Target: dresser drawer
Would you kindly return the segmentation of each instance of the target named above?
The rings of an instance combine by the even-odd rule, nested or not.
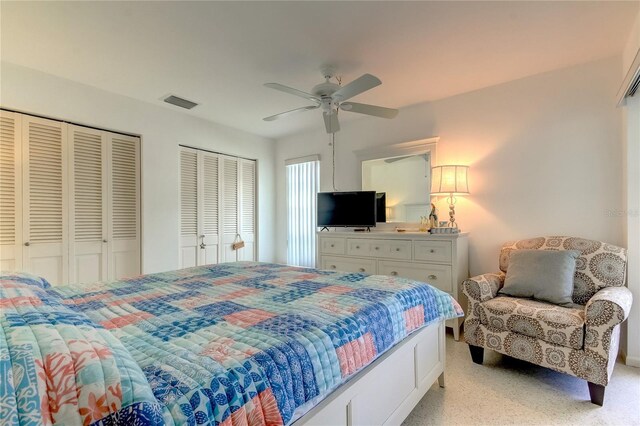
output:
[[[349,258],[345,257],[338,257],[322,256],[321,261],[321,268],[325,270],[333,270],[347,272],[355,272],[371,274],[376,274],[376,260],[372,259]]]
[[[452,249],[450,241],[414,241],[414,259],[416,260],[438,262],[448,263],[452,262]]]
[[[405,260],[411,260],[411,240],[392,240],[370,239],[347,239],[347,255],[364,256],[369,256],[379,258],[385,258]]]
[[[345,238],[320,237],[320,252],[330,254],[345,254]]]
[[[441,265],[403,262],[380,260],[378,263],[378,274],[383,275],[396,276],[415,280],[427,283],[443,291],[453,293],[452,271],[450,265]]]
[[[349,238],[347,241],[346,253],[349,255],[360,256],[372,256],[373,240],[367,239],[362,239]]]

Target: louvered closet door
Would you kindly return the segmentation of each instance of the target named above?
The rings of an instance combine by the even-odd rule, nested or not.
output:
[[[70,226],[69,259],[69,280],[73,283],[90,283],[108,279],[108,222],[107,193],[108,195],[107,136],[106,132],[73,125],[69,125],[68,130],[70,172],[69,177],[70,198],[69,221]]]
[[[198,152],[192,149],[185,148],[181,148],[180,155],[180,218],[181,222],[180,227],[180,256],[179,263],[181,268],[185,268],[197,266],[199,258],[199,253],[198,210]]]
[[[240,175],[239,179],[240,185],[240,207],[239,218],[240,220],[239,233],[245,243],[245,247],[237,251],[238,260],[253,261],[256,259],[256,244],[255,246],[256,226],[256,162],[251,160],[240,159],[239,162]]]
[[[22,187],[21,134],[21,115],[9,112],[0,111],[0,270],[9,271],[22,270]]]
[[[220,242],[219,231],[219,155],[201,151],[198,153],[199,167],[198,194],[201,194],[198,198],[199,234],[201,238],[200,243],[204,244],[199,251],[199,264],[211,264],[218,263]]]
[[[221,190],[220,204],[222,208],[221,221],[221,261],[226,262],[233,262],[238,260],[238,250],[233,250],[231,246],[236,239],[239,232],[239,168],[238,159],[233,157],[220,156],[221,170],[220,174]]]
[[[140,161],[140,138],[108,133],[108,142],[109,188],[108,193],[109,199],[108,228],[108,279],[116,279],[140,274]]]
[[[68,207],[66,125],[60,122],[22,115],[22,139],[23,173],[23,253],[23,269],[45,278],[53,285],[68,282]]]

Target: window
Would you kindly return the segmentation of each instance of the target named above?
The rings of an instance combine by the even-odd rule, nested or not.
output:
[[[316,195],[319,190],[319,177],[320,159],[318,155],[286,161],[287,207],[287,263],[294,266],[315,267],[316,255]]]

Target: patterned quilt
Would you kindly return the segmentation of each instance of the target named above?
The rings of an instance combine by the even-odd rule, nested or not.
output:
[[[85,315],[66,307],[59,298],[49,293],[49,285],[43,279],[22,274],[0,276],[0,425],[39,425],[64,424],[68,425],[157,424],[163,421],[161,406],[155,398],[142,371],[123,344],[107,330],[97,325]]]
[[[33,414],[20,395],[21,384],[15,381],[7,389],[4,378],[18,359],[11,350],[0,361],[9,363],[9,371],[4,368],[0,392],[0,410],[8,408],[19,415],[40,415],[67,424],[130,424],[117,421],[126,413],[140,412],[140,424],[278,425],[293,422],[295,409],[312,400],[320,399],[412,332],[429,323],[462,315],[462,309],[449,295],[423,283],[399,278],[298,268],[265,263],[242,262],[199,267],[77,288],[65,287],[33,290],[41,302],[31,303],[15,301],[13,281],[2,281],[2,303],[13,307],[0,315],[5,335],[21,336],[1,341],[10,348],[28,344],[32,353],[55,355],[66,347],[47,347],[45,331],[39,336],[26,332],[34,327],[23,318],[32,311],[50,320],[44,326],[52,336],[61,336],[67,315],[75,327],[91,326],[91,335],[85,338],[93,347],[93,360],[104,367],[95,396],[79,391],[97,379],[93,375],[85,380],[82,369],[75,369],[79,399],[61,400],[65,410],[58,409],[55,416],[44,408]],[[45,396],[52,397],[46,377],[50,367],[34,362],[32,368],[39,406],[45,406]],[[108,391],[119,382],[122,393]],[[18,308],[29,305],[29,311],[22,314]],[[68,362],[79,362],[72,352]],[[70,338],[65,340],[68,349],[74,345]],[[81,417],[89,409],[93,417]]]

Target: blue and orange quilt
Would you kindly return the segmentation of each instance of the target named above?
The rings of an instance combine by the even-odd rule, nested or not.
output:
[[[79,287],[49,287],[44,280],[20,275],[0,276],[0,414],[3,424],[81,424],[112,425],[121,424],[234,425],[287,424],[295,420],[296,408],[323,397],[412,332],[432,322],[462,316],[462,309],[451,296],[426,284],[402,278],[318,270],[255,262],[241,262],[198,267]]]

